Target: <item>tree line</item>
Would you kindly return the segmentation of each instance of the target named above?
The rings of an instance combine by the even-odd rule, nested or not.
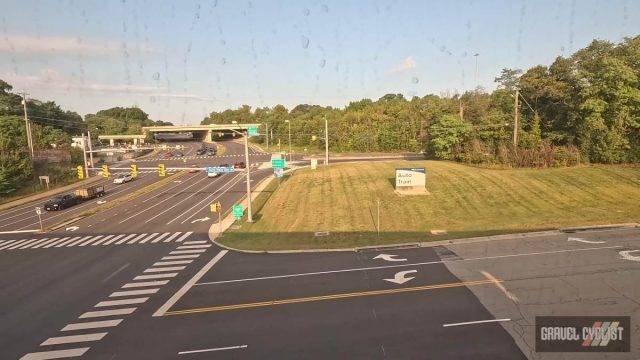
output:
[[[281,105],[252,109],[248,106],[212,113],[203,119],[202,124],[242,122],[265,124],[273,134],[272,142],[287,143],[289,123],[294,146],[323,148],[324,143],[312,137],[324,135],[324,118],[329,120],[329,143],[332,151],[361,152],[392,151],[423,152],[432,158],[454,160],[478,164],[543,167],[572,165],[579,163],[620,163],[640,161],[640,35],[615,43],[597,40],[568,57],[557,57],[552,64],[535,66],[524,71],[517,69],[504,69],[495,79],[498,88],[490,92],[480,88],[460,94],[429,95],[407,99],[402,94],[387,94],[375,101],[368,99],[352,102],[342,109],[302,104],[290,110]],[[513,143],[516,88],[519,92],[519,118],[517,144]]]

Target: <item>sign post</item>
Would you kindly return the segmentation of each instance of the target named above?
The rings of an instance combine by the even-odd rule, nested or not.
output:
[[[257,127],[248,127],[247,132],[248,136],[259,136]]]
[[[396,168],[395,179],[395,184],[396,192],[400,194],[417,195],[427,195],[429,194],[425,187],[426,183],[426,168]]]
[[[40,207],[36,207],[35,210],[35,211],[38,216],[39,221],[40,225],[40,231],[43,232],[43,225],[41,217],[41,214],[42,212]]]
[[[221,207],[221,202],[211,203],[210,208],[212,213],[217,213],[218,217],[218,227],[219,235],[220,237],[222,233],[221,224],[221,218],[222,214]]]
[[[241,219],[244,214],[244,210],[241,204],[235,204],[234,206],[233,204],[232,211],[233,215],[237,221]]]

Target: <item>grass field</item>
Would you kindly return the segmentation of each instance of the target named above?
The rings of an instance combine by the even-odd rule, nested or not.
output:
[[[300,249],[348,247],[418,241],[423,241],[549,229],[568,226],[630,222],[640,221],[640,167],[622,166],[596,166],[550,169],[521,169],[499,170],[472,167],[450,162],[432,161],[410,162],[396,161],[333,165],[329,169],[299,170],[275,188],[276,183],[258,199],[256,207],[259,211],[253,224],[245,223],[239,228],[226,233],[221,239],[222,243],[236,248],[262,250],[269,249]],[[396,167],[413,167],[424,166],[427,170],[427,189],[431,195],[411,196],[399,196],[394,193],[394,176]],[[380,235],[376,230],[377,205],[380,199]],[[447,230],[447,235],[432,235],[430,230]],[[331,235],[319,237],[313,235],[319,231],[329,231]]]

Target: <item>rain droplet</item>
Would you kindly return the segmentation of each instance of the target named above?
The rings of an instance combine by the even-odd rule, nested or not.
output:
[[[303,14],[306,16],[309,16],[310,12],[310,9],[306,8],[303,10]]]
[[[416,77],[412,77],[412,80],[411,78],[412,83],[416,84],[419,83],[419,79]]]
[[[323,68],[324,68],[326,64],[326,60],[325,59],[321,59],[321,60],[319,64],[320,67]]]
[[[326,13],[330,12],[329,11],[329,9],[327,5],[326,4],[322,4],[321,7],[322,10]]]
[[[309,40],[306,36],[302,35],[301,38],[301,43],[303,48],[307,49],[309,45]]]
[[[227,62],[226,58],[222,57],[224,58],[221,58],[221,65],[225,65]]]
[[[160,79],[160,75],[159,72],[155,72],[153,75],[153,79],[155,80],[159,80]]]

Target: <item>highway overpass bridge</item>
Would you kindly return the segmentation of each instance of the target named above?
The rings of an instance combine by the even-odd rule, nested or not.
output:
[[[231,133],[235,136],[234,130],[238,132],[242,132],[251,127],[260,127],[261,124],[211,124],[207,125],[178,125],[142,127],[142,134],[138,135],[100,135],[99,140],[109,141],[110,146],[114,146],[116,142],[120,143],[131,142],[135,145],[144,144],[145,140],[151,139],[154,135],[167,134],[183,134],[188,133],[192,134],[193,138],[200,139],[207,142],[212,142],[215,136],[221,137],[227,134]]]

